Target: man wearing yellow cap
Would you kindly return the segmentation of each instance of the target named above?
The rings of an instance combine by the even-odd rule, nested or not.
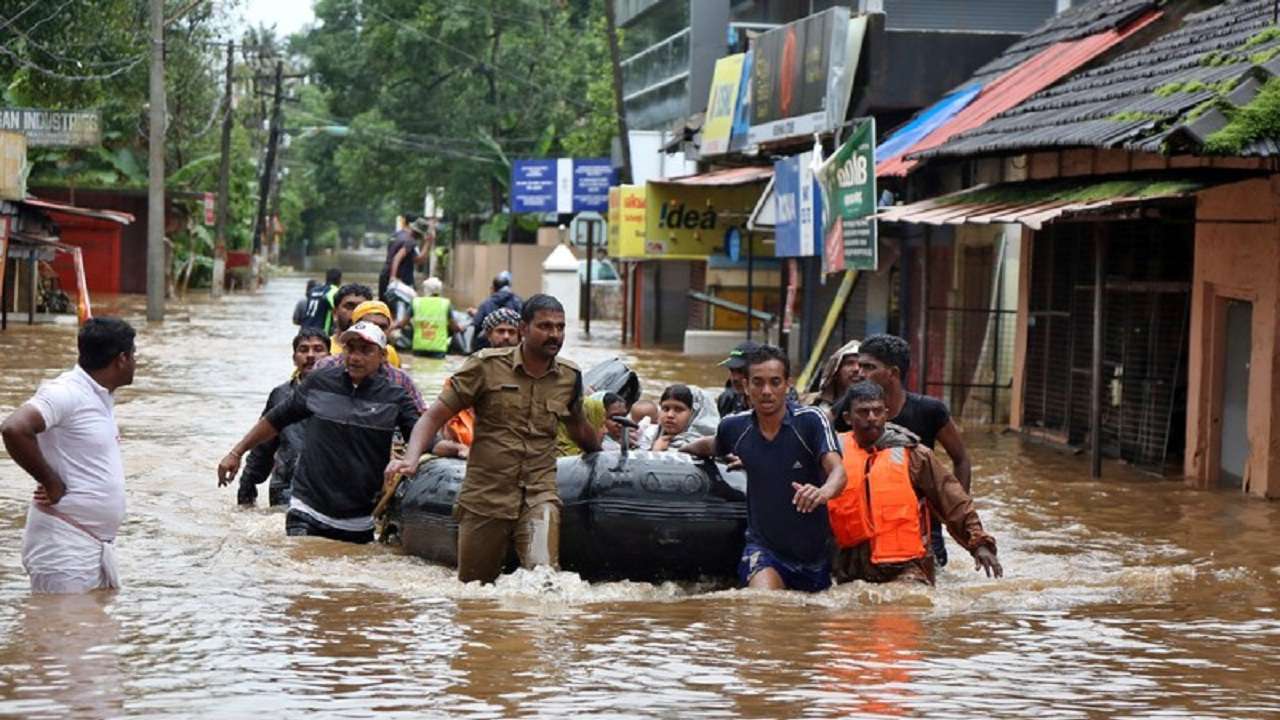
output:
[[[366,300],[356,307],[351,314],[351,323],[366,321],[377,325],[385,334],[389,334],[392,322],[390,309],[384,302],[375,300]],[[386,348],[386,358],[388,363],[394,367],[400,368],[401,364],[399,356],[394,346],[388,344]],[[342,350],[335,337],[331,341],[331,353],[340,354]]]
[[[316,369],[343,363],[345,348],[339,339],[346,330],[356,323],[362,321],[371,323],[384,330],[390,326],[390,312],[385,303],[366,299],[353,307],[351,301],[362,294],[356,291],[348,292],[345,285],[337,297],[338,303],[335,307],[334,319],[337,332],[330,340],[331,354],[317,362]],[[425,410],[426,406],[411,377],[404,371],[399,368],[400,359],[394,348],[389,343],[385,349],[385,373],[391,382],[402,387],[409,392],[420,411]],[[366,298],[372,294],[368,287],[356,286]]]

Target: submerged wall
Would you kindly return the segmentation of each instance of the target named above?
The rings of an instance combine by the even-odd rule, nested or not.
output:
[[[1191,307],[1185,470],[1190,485],[1207,488],[1218,484],[1223,394],[1222,364],[1224,360],[1227,304],[1231,299],[1252,302],[1251,343],[1246,424],[1249,448],[1244,475],[1244,490],[1257,496],[1280,498],[1280,408],[1274,398],[1280,386],[1277,335],[1280,325],[1280,225],[1277,221],[1277,208],[1280,204],[1280,175],[1208,189],[1197,195],[1194,264]]]

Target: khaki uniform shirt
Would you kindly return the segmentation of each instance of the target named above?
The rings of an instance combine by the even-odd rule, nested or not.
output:
[[[559,503],[556,480],[556,440],[558,423],[581,413],[582,389],[581,371],[571,362],[556,358],[545,375],[535,379],[525,372],[521,345],[510,348],[485,349],[469,357],[437,398],[455,413],[470,407],[475,409],[475,432],[464,481],[457,500],[458,507],[491,518],[517,519],[522,507],[550,501]]]

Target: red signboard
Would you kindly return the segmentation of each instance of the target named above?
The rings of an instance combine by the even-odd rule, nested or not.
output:
[[[215,214],[216,204],[215,195],[210,192],[206,192],[203,197],[204,219],[205,226],[211,226],[215,224]]]

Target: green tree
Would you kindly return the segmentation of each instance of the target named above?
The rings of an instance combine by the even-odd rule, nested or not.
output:
[[[303,108],[290,118],[343,128],[342,135],[318,136],[302,155],[315,165],[316,188],[329,212],[312,214],[312,223],[334,222],[358,208],[417,208],[427,187],[444,187],[443,208],[453,216],[502,211],[512,158],[528,156],[599,155],[608,153],[611,107],[608,62],[599,1],[481,0],[461,4],[452,0],[317,0],[315,8],[319,24],[294,42],[294,49],[308,60],[326,108]],[[383,227],[389,218],[376,218]]]

